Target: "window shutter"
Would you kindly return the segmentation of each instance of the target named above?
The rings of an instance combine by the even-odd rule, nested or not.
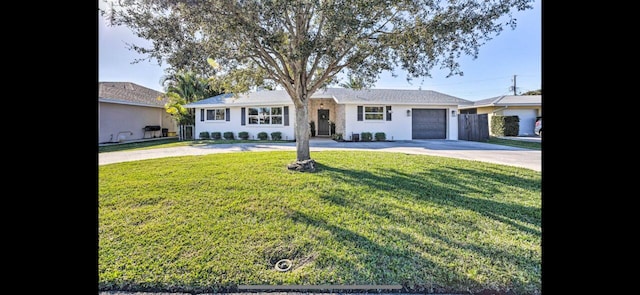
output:
[[[289,108],[288,106],[284,106],[283,109],[284,122],[284,126],[289,126]]]
[[[386,121],[391,121],[392,119],[391,108],[393,107],[389,106],[386,106]]]
[[[246,108],[242,107],[244,108],[241,108],[241,125],[245,126]]]
[[[363,121],[363,106],[357,106],[357,121]]]
[[[230,108],[226,108],[225,110],[226,114],[225,112],[225,117],[226,121],[230,121]]]
[[[200,116],[201,116],[201,120],[199,121],[204,121],[205,115],[205,110],[203,109],[201,109]]]

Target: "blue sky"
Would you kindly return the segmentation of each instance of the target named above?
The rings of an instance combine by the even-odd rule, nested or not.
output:
[[[401,89],[415,89],[432,90],[474,101],[497,96],[514,94],[511,88],[515,76],[516,87],[519,92],[541,89],[542,44],[541,29],[541,0],[535,0],[533,9],[514,13],[519,23],[515,30],[507,28],[500,34],[480,48],[478,58],[462,57],[459,61],[464,75],[446,78],[447,72],[434,69],[431,78],[415,79],[409,84],[406,80],[406,75],[401,69],[396,70],[397,78],[392,77],[390,73],[383,73],[374,88]],[[125,43],[133,43],[137,45],[146,45],[151,43],[137,37],[126,27],[109,27],[102,18],[98,15],[98,81],[122,81],[131,82],[160,91],[163,91],[160,81],[167,65],[160,66],[154,61],[143,61],[132,65],[133,60],[146,57],[128,49]],[[103,8],[103,3],[98,4]]]

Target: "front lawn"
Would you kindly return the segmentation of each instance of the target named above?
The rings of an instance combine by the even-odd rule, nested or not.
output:
[[[378,152],[331,151],[313,152],[312,156],[319,164],[317,173],[301,173],[288,171],[285,165],[295,160],[295,151],[218,154],[165,158],[99,166],[98,213],[99,247],[98,270],[100,290],[189,292],[221,292],[233,290],[238,285],[402,284],[407,292],[473,293],[488,290],[521,294],[541,294],[541,173],[523,168],[433,156]],[[284,258],[293,260],[291,271],[277,272],[273,264]]]
[[[524,141],[508,139],[504,139],[492,136],[486,141],[484,142],[488,143],[502,145],[517,147],[531,149],[540,150],[542,149],[541,144],[541,142],[536,142]]]

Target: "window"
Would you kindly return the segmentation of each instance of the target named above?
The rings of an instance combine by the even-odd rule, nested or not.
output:
[[[225,109],[221,108],[222,109],[207,109],[206,112],[206,121],[224,121],[225,119]]]
[[[283,107],[254,107],[252,108],[248,108],[248,125],[283,125]]]
[[[384,107],[382,106],[365,106],[364,109],[364,116],[365,120],[383,120],[384,118]]]

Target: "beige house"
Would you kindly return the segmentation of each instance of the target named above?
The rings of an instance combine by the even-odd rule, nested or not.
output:
[[[155,138],[174,133],[177,129],[177,125],[174,119],[165,111],[164,106],[167,99],[157,100],[164,93],[129,82],[98,82],[98,143],[105,143],[129,141],[150,138]]]
[[[519,116],[519,136],[534,136],[535,121],[537,117],[542,115],[541,95],[521,95],[519,96],[507,95],[476,101],[471,105],[460,105],[460,114],[488,114],[488,120],[491,125],[492,115],[505,116]],[[491,134],[491,126],[489,128]]]

